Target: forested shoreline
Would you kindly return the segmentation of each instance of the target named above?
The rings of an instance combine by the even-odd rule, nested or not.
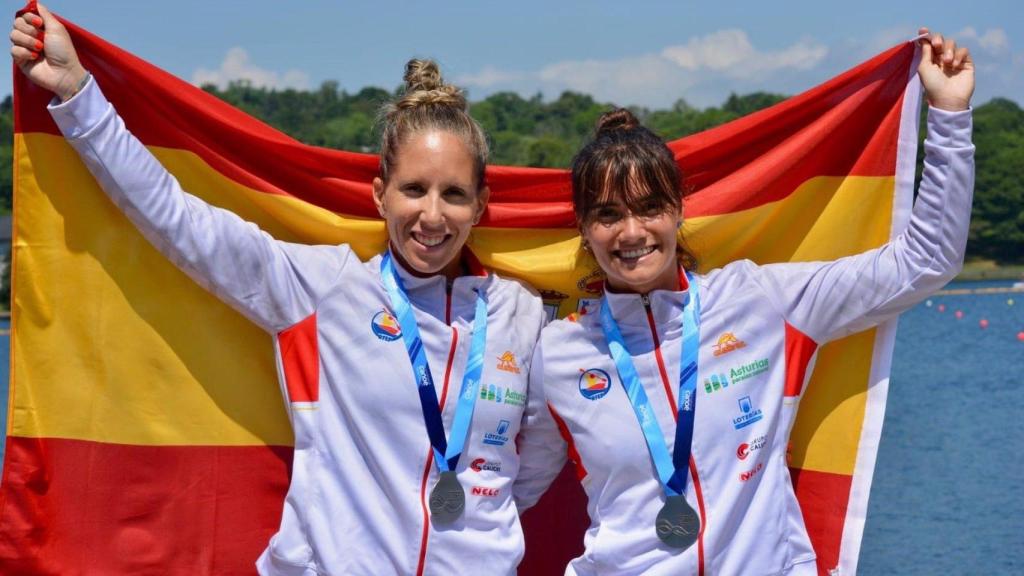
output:
[[[992,260],[1001,264],[1024,264],[1024,110],[1010,99],[996,98],[975,107],[974,116],[977,168],[976,187],[967,258]],[[471,110],[491,138],[492,161],[497,164],[544,167],[567,167],[573,154],[589,134],[598,116],[612,106],[582,93],[564,92],[556,99],[545,99],[539,94],[529,98],[505,91],[473,103]],[[336,82],[326,82],[314,91],[271,90],[240,82],[223,89],[204,85],[204,89],[301,141],[315,145],[353,151],[376,152],[377,140],[375,121],[379,106],[393,95],[382,88],[368,87],[354,93],[341,90]],[[731,96],[720,106],[700,109],[679,100],[669,109],[632,108],[639,118],[661,136],[669,140],[702,131],[772,105],[787,97],[779,94],[757,93]],[[0,102],[0,212],[11,211],[13,122],[11,97]]]

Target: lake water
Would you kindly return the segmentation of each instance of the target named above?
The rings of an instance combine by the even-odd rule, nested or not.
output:
[[[1024,455],[1024,418],[1017,419],[1024,390],[1024,345],[1015,335],[1024,330],[1024,293],[935,296],[930,307],[923,303],[901,316],[892,371],[886,419],[875,473],[859,567],[860,574],[942,575],[957,574],[1024,574]],[[9,357],[9,335],[0,336],[0,421],[5,423]],[[952,284],[949,288],[1008,286],[1005,282]],[[988,320],[988,328],[979,328],[980,319]]]

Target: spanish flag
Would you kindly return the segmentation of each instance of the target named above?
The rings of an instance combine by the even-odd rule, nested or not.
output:
[[[0,504],[0,574],[252,574],[253,563],[278,525],[289,477],[292,436],[275,377],[272,343],[266,334],[198,286],[152,248],[101,191],[45,110],[51,96],[15,72],[15,204],[10,402]],[[920,101],[914,44],[908,42],[781,104],[723,126],[670,143],[687,180],[686,221],[682,233],[707,270],[744,257],[760,263],[833,259],[883,245],[906,224],[911,206]],[[370,183],[379,168],[376,156],[306,146],[74,25],[66,23],[85,64],[133,131],[191,193],[249,219],[282,241],[349,244],[365,259],[385,248],[385,232],[371,201]],[[891,323],[828,345],[821,350],[791,438],[790,467],[822,575],[838,566],[846,574],[855,570],[883,416],[895,326]],[[482,263],[502,275],[520,277],[540,289],[551,316],[565,316],[600,295],[600,269],[579,250],[566,171],[493,166],[487,171],[492,203],[468,245]],[[521,574],[561,574],[567,560],[579,552],[587,515],[574,476],[565,473],[541,503],[527,514],[528,551]]]

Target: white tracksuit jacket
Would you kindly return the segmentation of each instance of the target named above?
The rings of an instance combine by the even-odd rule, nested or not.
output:
[[[437,476],[406,349],[389,314],[391,303],[379,277],[380,255],[363,264],[348,246],[307,246],[276,241],[254,225],[183,192],[177,182],[128,130],[93,80],[67,103],[51,105],[51,115],[110,197],[158,249],[194,279],[273,335],[279,376],[295,435],[293,471],[279,530],[256,564],[262,575],[513,574],[525,547],[510,485],[519,472],[515,442],[524,412],[529,361],[544,319],[541,299],[518,283],[491,275],[458,277],[448,295],[444,277],[418,278],[399,268],[421,331],[447,431],[451,429],[472,333],[476,286],[486,290],[489,324],[481,386],[491,394],[477,401],[471,427],[457,471],[467,497],[464,517],[451,527],[435,527],[428,522],[427,498]]]
[[[524,509],[536,502],[569,452],[587,495],[591,525],[585,537],[585,552],[568,566],[566,575],[743,575],[816,574],[815,557],[791,483],[786,454],[791,427],[817,348],[830,340],[864,330],[900,313],[949,281],[961,267],[967,237],[973,187],[973,154],[970,111],[953,113],[930,109],[924,175],[908,229],[882,248],[830,262],[759,265],[744,260],[696,277],[701,307],[696,417],[686,498],[702,518],[703,531],[698,544],[682,552],[667,547],[656,537],[654,524],[665,498],[640,428],[608,350],[596,306],[576,321],[553,321],[543,331],[532,365],[527,423],[521,442],[520,480],[516,484],[516,499]],[[671,451],[673,447],[679,376],[682,292],[656,291],[647,296],[611,293],[606,296]]]

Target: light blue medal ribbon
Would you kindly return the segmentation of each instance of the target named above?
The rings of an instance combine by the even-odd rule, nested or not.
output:
[[[381,263],[381,276],[401,328],[402,336],[412,365],[415,382],[418,390],[424,420],[433,450],[435,463],[441,473],[455,470],[464,447],[478,394],[482,369],[487,327],[487,304],[483,290],[476,289],[477,296],[470,352],[465,369],[450,437],[450,441],[446,441],[443,421],[435,388],[413,310],[394,265],[390,250],[383,257]]]
[[[685,495],[695,419],[699,332],[699,303],[698,286],[687,273],[689,288],[682,313],[683,329],[680,366],[679,387],[680,392],[674,450],[670,456],[664,437],[621,334],[605,297],[601,307],[601,326],[622,383],[645,438],[651,456],[666,496]]]
[[[657,537],[670,548],[686,550],[699,539],[701,527],[700,517],[686,501],[685,494],[695,418],[699,333],[699,306],[698,287],[688,273],[689,289],[684,301],[679,384],[680,391],[674,450],[670,457],[664,437],[622,337],[605,297],[601,309],[601,325],[618,373],[640,426],[667,499],[656,517],[655,528]]]

